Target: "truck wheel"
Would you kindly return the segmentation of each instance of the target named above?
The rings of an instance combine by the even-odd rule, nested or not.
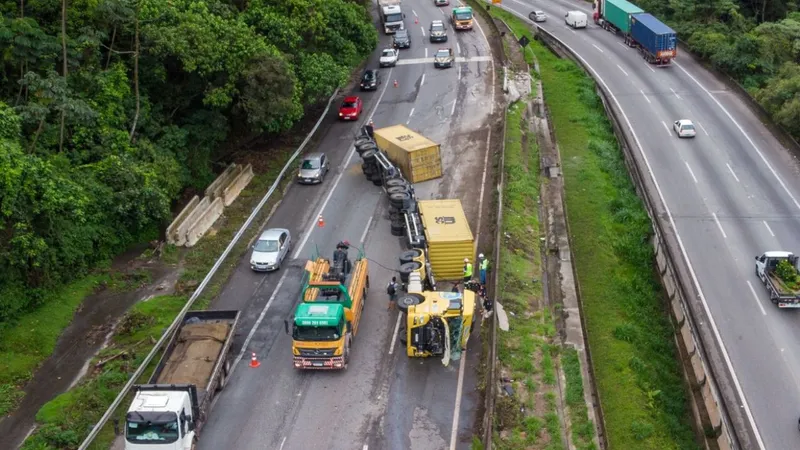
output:
[[[414,249],[402,252],[399,257],[400,263],[401,265],[415,261],[418,258],[422,256],[423,252],[419,249]]]
[[[407,191],[407,182],[403,180],[400,178],[393,178],[389,180],[387,180],[386,184],[387,188],[390,187],[401,186],[406,188],[405,190]]]
[[[413,261],[408,263],[402,264],[399,270],[401,279],[405,283],[407,283],[409,279],[409,274],[422,268],[422,264],[417,261]]]
[[[375,149],[371,149],[364,152],[363,152],[361,156],[362,158],[365,162],[369,162],[375,159],[376,158],[377,150]]]
[[[365,152],[369,150],[376,150],[376,152],[378,148],[377,145],[373,142],[369,142],[365,144],[363,144],[360,146],[356,146],[356,150],[360,157],[364,152]]]
[[[398,193],[389,195],[390,204],[394,206],[399,209],[402,208],[405,202],[410,199],[410,195],[406,192],[407,193]]]
[[[354,145],[357,149],[365,147],[369,144],[370,144],[374,145],[374,141],[369,137],[367,136],[363,136],[358,138],[354,141]]]
[[[388,179],[385,184],[387,195],[391,195],[397,193],[408,193],[408,189],[404,186],[391,185],[389,182],[396,180],[394,179]]]
[[[391,224],[391,228],[390,228],[392,235],[397,236],[402,236],[405,228],[403,223],[401,222],[392,222]]]
[[[372,179],[373,184],[377,186],[382,186],[383,182],[379,175],[377,176]]]
[[[406,294],[400,297],[396,300],[397,306],[400,311],[407,314],[409,306],[421,304],[424,300],[424,297],[420,294],[411,293],[413,294]]]

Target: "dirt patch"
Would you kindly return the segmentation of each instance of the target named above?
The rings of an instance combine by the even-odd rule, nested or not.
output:
[[[173,351],[158,379],[158,383],[187,384],[193,384],[202,388],[207,385],[215,363],[229,332],[230,324],[226,323],[200,323],[184,325]]]

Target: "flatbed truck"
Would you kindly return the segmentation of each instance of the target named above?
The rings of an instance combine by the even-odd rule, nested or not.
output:
[[[125,435],[125,450],[186,450],[195,448],[199,434],[209,414],[213,398],[225,387],[231,368],[229,353],[231,344],[239,319],[239,311],[195,311],[186,313],[180,325],[174,333],[147,384],[134,386],[134,398],[126,414]]]
[[[790,264],[796,276],[800,276],[800,272],[797,267],[798,259],[793,253],[785,251],[768,251],[760,255],[755,257],[755,273],[765,286],[772,302],[782,309],[787,308],[800,308],[800,289],[794,289],[783,282],[776,273],[779,264],[785,261]]]

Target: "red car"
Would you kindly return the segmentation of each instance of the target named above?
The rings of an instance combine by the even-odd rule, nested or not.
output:
[[[363,107],[362,101],[359,97],[355,96],[346,97],[343,102],[339,109],[339,118],[343,120],[358,120],[362,111]]]

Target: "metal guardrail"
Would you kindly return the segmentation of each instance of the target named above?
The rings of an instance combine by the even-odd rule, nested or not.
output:
[[[169,327],[164,333],[134,373],[110,406],[82,443],[78,450],[86,450],[109,420],[138,379],[142,374],[168,338],[173,334],[185,315],[209,283],[219,268],[241,238],[280,184],[288,170],[313,136],[329,111],[332,102],[339,92],[338,87],[329,99],[323,112],[313,128],[287,162],[270,188],[252,212],[220,256]]]

